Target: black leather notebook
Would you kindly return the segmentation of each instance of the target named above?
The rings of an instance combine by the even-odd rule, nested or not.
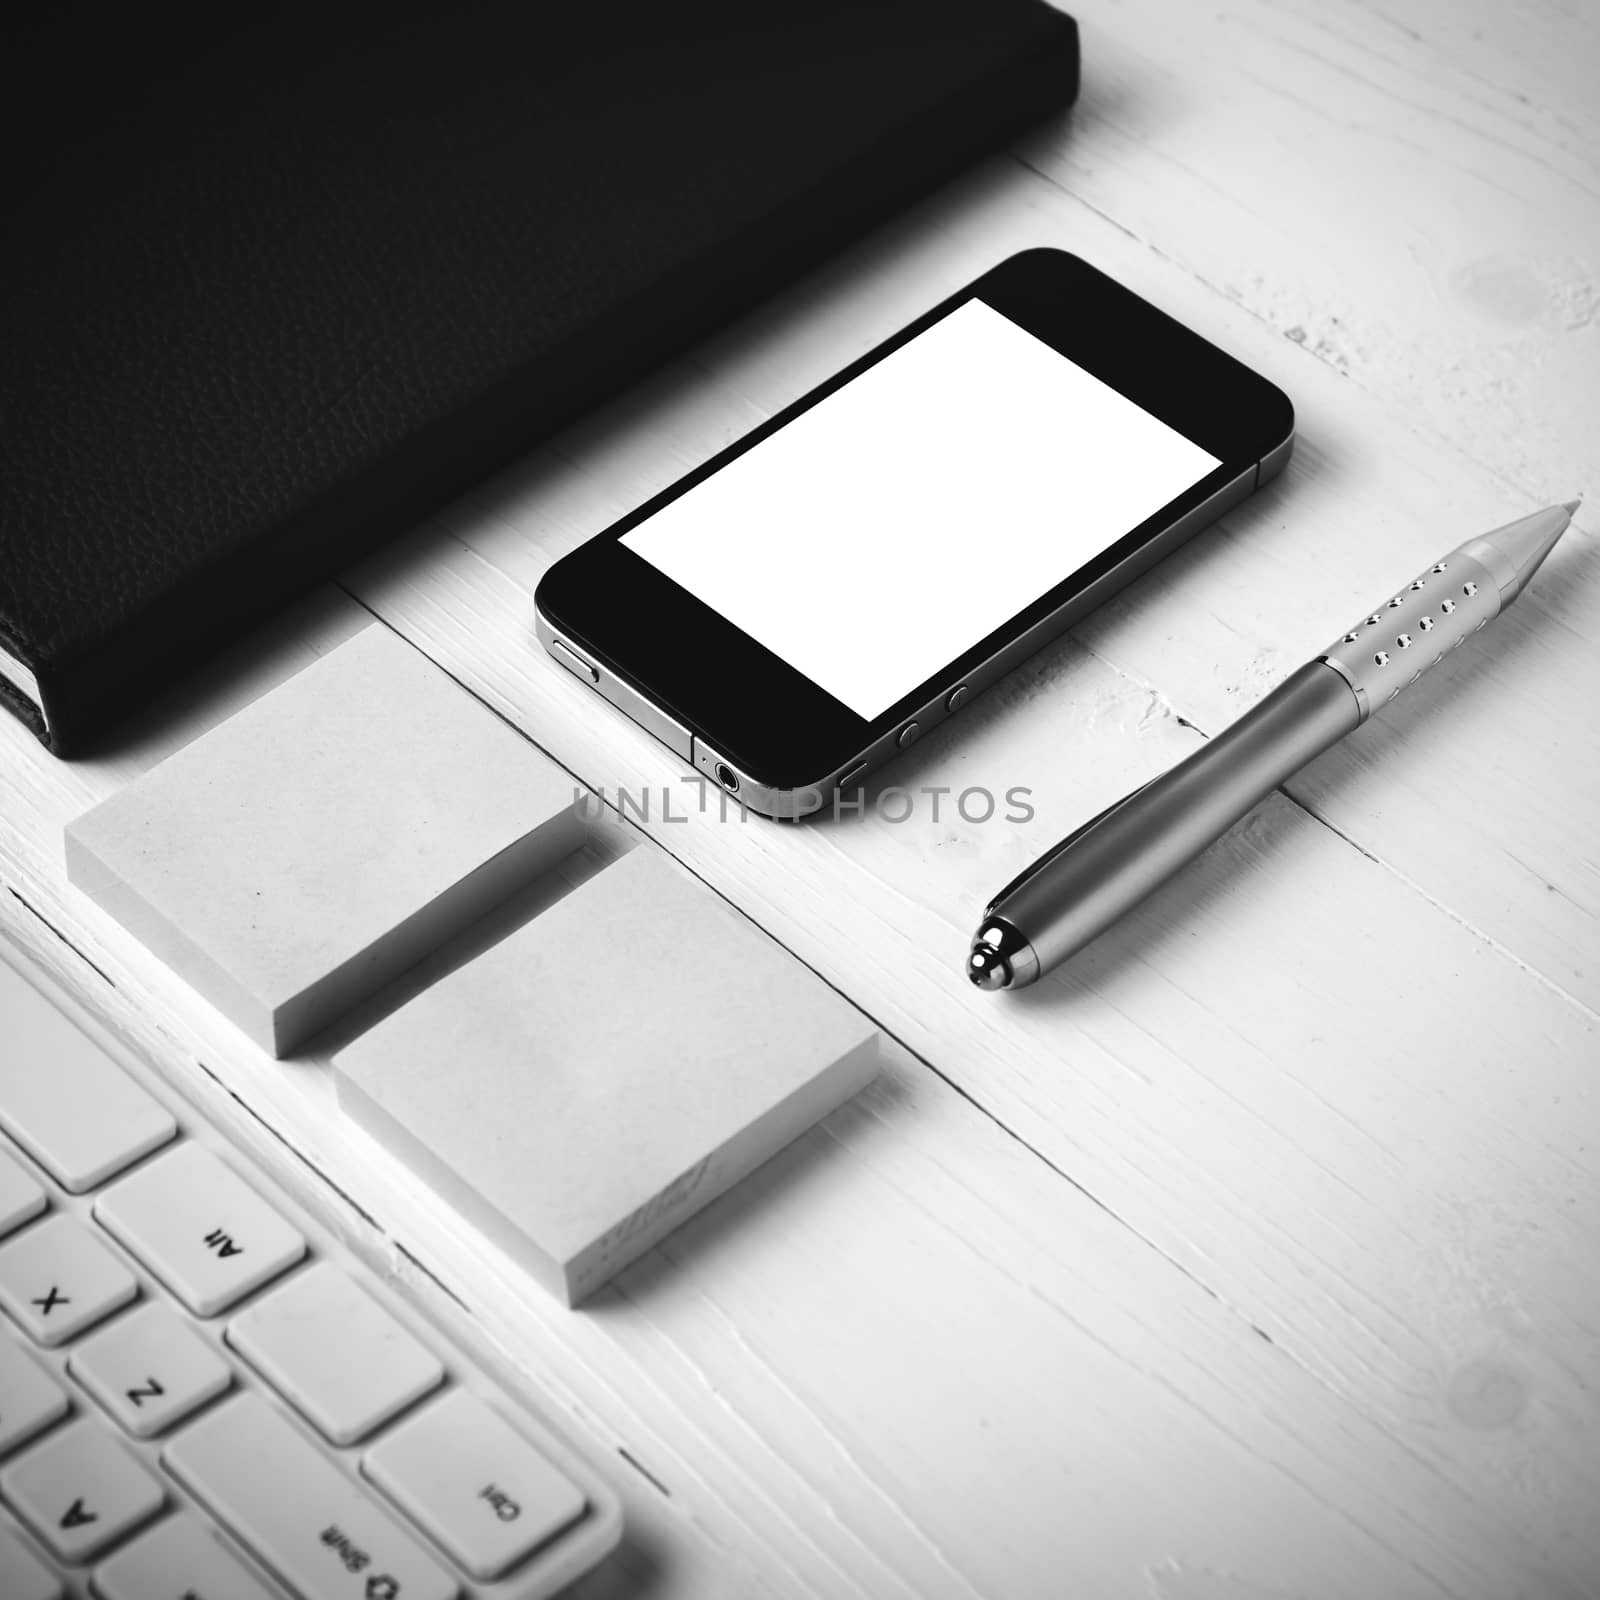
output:
[[[8,121],[0,162],[0,698],[62,756],[89,751],[131,710],[282,601],[420,519],[462,488],[754,303],[975,159],[1074,98],[1078,47],[1072,21],[1037,0],[579,1],[562,5],[399,7],[385,13],[285,8],[243,17],[230,7],[60,16],[9,38],[0,80]]]

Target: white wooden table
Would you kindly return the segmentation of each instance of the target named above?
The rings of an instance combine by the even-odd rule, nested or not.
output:
[[[1600,1596],[1600,557],[1593,500],[1516,609],[1383,717],[1309,769],[1082,958],[1018,997],[979,995],[960,976],[966,941],[986,897],[1044,845],[1227,722],[1367,605],[1455,541],[1551,501],[1600,490],[1600,7],[1591,0],[1219,0],[1079,0],[1086,79],[1076,115],[980,172],[297,611],[107,759],[65,766],[0,719],[0,920],[384,1269],[449,1314],[588,1448],[628,1499],[628,1545],[581,1589],[587,1596],[1135,1597],[1146,1600]],[[1301,442],[1288,474],[903,758],[880,784],[1032,789],[1029,824],[875,817],[794,827],[702,817],[643,829],[872,1016],[890,1041],[882,1080],[575,1313],[557,1307],[339,1119],[321,1055],[276,1064],[256,1051],[63,881],[64,822],[376,613],[590,785],[674,785],[675,762],[534,647],[530,596],[547,564],[1003,255],[1042,242],[1076,250],[1276,380],[1296,401]]]

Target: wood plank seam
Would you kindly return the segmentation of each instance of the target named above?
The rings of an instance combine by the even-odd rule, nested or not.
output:
[[[1391,874],[1407,887],[1510,963],[1569,1004],[1590,1022],[1600,1025],[1600,1016],[1582,1000],[1553,979],[1521,958],[1517,954],[1447,903],[1428,893],[1426,889],[1392,862],[1361,845],[1315,809],[1312,803],[1296,794],[1291,786],[1292,780],[1277,791],[1288,801],[1375,864]]]
[[[1281,327],[1265,314],[1197,269],[1103,210],[1080,193],[1067,187],[1060,179],[1016,150],[1009,154],[1019,167],[1041,180],[1140,247],[1191,279],[1194,283],[1314,359],[1380,402],[1384,397],[1334,353],[1303,337],[1295,339],[1292,328]],[[1530,504],[1538,494],[1418,416],[1408,416],[1408,424],[1432,443],[1453,454]]]

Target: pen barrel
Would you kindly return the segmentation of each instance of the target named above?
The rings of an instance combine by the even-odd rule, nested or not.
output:
[[[1225,832],[1292,773],[1355,728],[1363,718],[1350,684],[1333,668],[1320,660],[1307,663],[1230,727],[1096,821],[991,907],[992,915],[1012,925],[1031,944],[1041,970],[1074,954]]]

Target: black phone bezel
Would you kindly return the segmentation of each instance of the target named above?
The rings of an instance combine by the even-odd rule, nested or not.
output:
[[[535,601],[550,626],[623,680],[750,778],[774,790],[815,786],[956,684],[1008,642],[1039,622],[1284,443],[1293,434],[1293,408],[1283,391],[1196,333],[1074,255],[1050,248],[1016,254],[950,297],[553,565],[539,583]],[[915,688],[876,719],[864,719],[618,541],[630,530],[970,299],[982,300],[1217,457],[1221,465]]]

